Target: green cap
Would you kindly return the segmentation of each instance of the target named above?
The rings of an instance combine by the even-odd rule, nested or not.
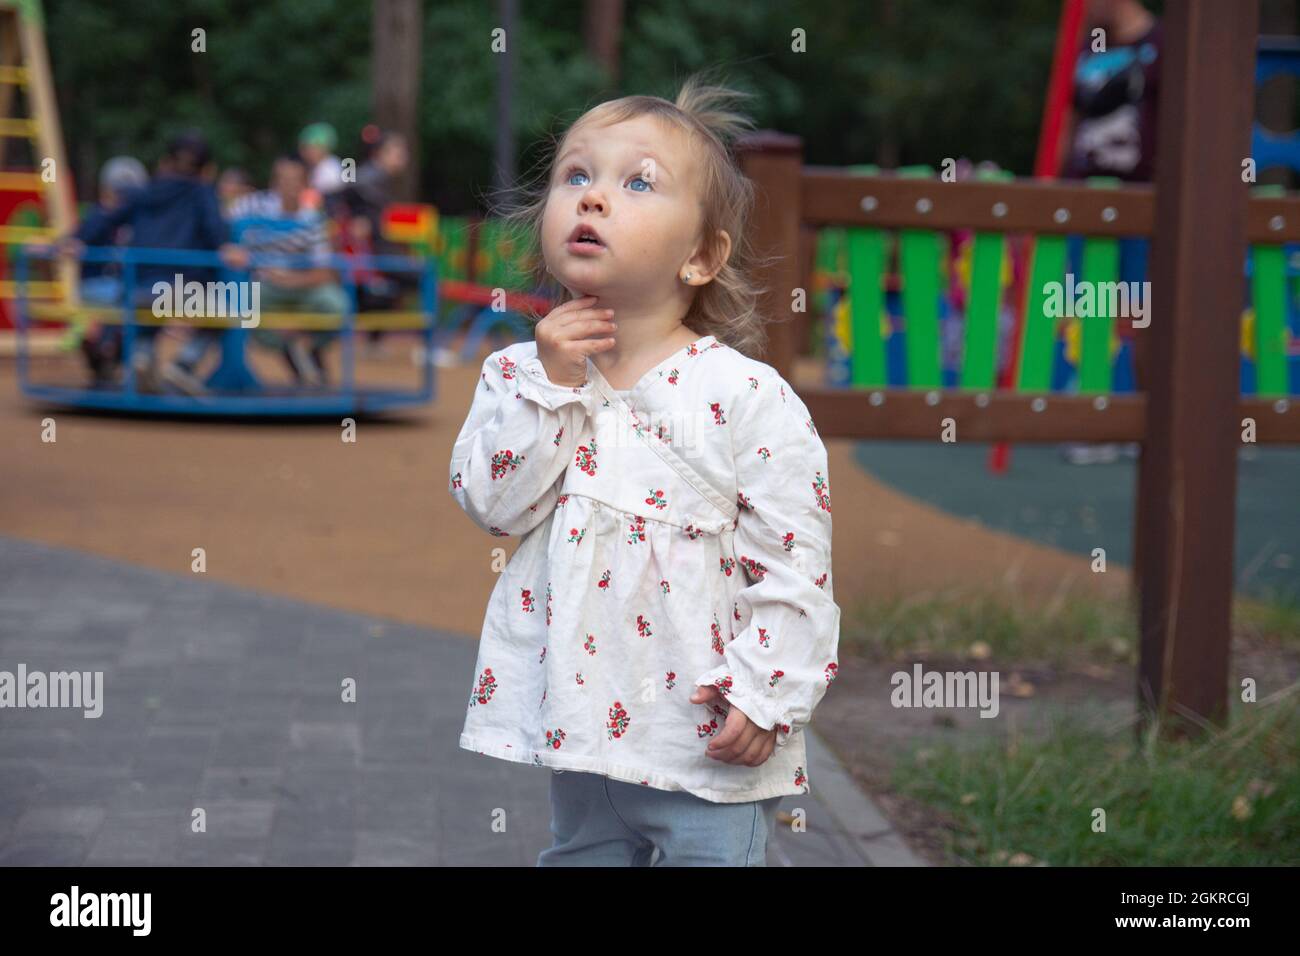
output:
[[[327,150],[333,150],[337,142],[337,135],[333,126],[324,122],[318,122],[306,126],[299,135],[299,143],[303,145],[317,145]]]

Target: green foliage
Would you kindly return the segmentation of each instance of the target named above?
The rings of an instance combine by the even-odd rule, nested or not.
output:
[[[901,660],[931,656],[942,659],[975,659],[974,648],[978,642],[993,660],[1047,663],[1061,668],[1089,664],[1105,666],[1135,663],[1137,639],[1135,615],[1123,602],[1077,594],[1044,606],[1018,601],[1015,592],[997,593],[984,589],[956,589],[943,592],[924,592],[900,596],[860,598],[852,604],[841,646],[872,660]]]
[[[509,43],[516,56],[514,123],[522,175],[540,158],[548,136],[604,97],[639,91],[671,97],[682,79],[700,68],[721,66],[728,82],[758,95],[751,108],[757,125],[801,134],[809,163],[838,165],[880,160],[936,165],[946,156],[990,159],[1024,174],[1031,169],[1060,0],[975,0],[938,4],[925,0],[830,0],[800,7],[774,2],[679,0],[626,4],[620,82],[614,90],[584,49],[582,0],[519,4],[519,22]],[[118,151],[155,161],[168,134],[183,125],[199,126],[212,138],[220,163],[244,165],[260,182],[275,154],[293,148],[298,130],[309,121],[326,119],[340,130],[340,155],[358,155],[360,127],[370,119],[371,5],[350,0],[137,0],[129,4],[106,4],[99,0],[47,0],[48,39],[65,133],[82,193],[89,196],[98,164]],[[480,208],[492,185],[498,58],[490,49],[491,31],[499,25],[496,3],[455,0],[425,4],[420,119],[422,192],[450,213]],[[190,52],[195,28],[206,29],[207,53]],[[792,30],[806,30],[807,53],[791,52]]]
[[[918,749],[896,768],[892,782],[904,793],[942,813],[949,822],[944,849],[951,860],[974,865],[1133,866],[1251,866],[1294,865],[1300,844],[1300,686],[1295,684],[1264,701],[1234,705],[1228,727],[1197,740],[1158,741],[1152,729],[1138,747],[1132,727],[1104,728],[1079,718],[1063,716],[1045,739],[1010,738],[965,748],[949,744]],[[1105,832],[1093,831],[1096,809],[1105,810]]]

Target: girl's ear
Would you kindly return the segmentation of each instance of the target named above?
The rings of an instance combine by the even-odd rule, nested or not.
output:
[[[712,250],[701,249],[688,261],[679,274],[684,278],[687,273],[691,274],[691,279],[684,279],[688,285],[702,285],[712,280],[728,261],[732,247],[731,238],[725,230],[718,229],[716,242]]]

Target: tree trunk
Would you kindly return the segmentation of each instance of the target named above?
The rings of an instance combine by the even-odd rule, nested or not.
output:
[[[419,179],[419,135],[417,106],[420,81],[422,18],[422,0],[374,0],[372,24],[372,112],[376,123],[382,128],[398,131],[406,138],[410,152],[410,162],[394,184],[393,196],[409,201],[417,198]]]
[[[620,52],[624,6],[622,0],[586,0],[584,19],[584,41],[588,55],[604,68],[607,89],[612,91],[618,87],[620,70]]]

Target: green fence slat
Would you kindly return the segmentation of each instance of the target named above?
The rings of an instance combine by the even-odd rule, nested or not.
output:
[[[1081,318],[1081,352],[1079,364],[1079,393],[1102,394],[1110,392],[1113,386],[1111,344],[1114,333],[1116,316],[1112,313],[1112,298],[1108,290],[1114,288],[1119,276],[1119,260],[1118,239],[1090,237],[1084,241],[1082,268],[1083,280],[1088,282],[1093,295],[1091,314]]]
[[[1025,318],[1022,332],[1017,387],[1019,391],[1048,391],[1050,387],[1054,345],[1058,318],[1045,314],[1048,295],[1048,283],[1062,283],[1066,258],[1066,236],[1037,236],[1034,246]]]
[[[930,230],[905,229],[900,231],[900,271],[902,275],[902,294],[905,323],[906,361],[909,388],[936,388],[941,385],[938,317],[940,269],[940,235]]]
[[[1252,245],[1253,265],[1252,290],[1255,319],[1256,394],[1261,397],[1280,397],[1288,394],[1288,382],[1286,348],[1286,269],[1284,249],[1278,245]]]
[[[837,277],[841,277],[845,269],[844,258],[845,229],[837,227],[819,229],[816,234],[814,257],[814,273],[821,276],[824,282],[833,282]],[[831,292],[829,285],[824,285],[814,288],[813,306],[819,314],[825,313],[829,308]]]
[[[1001,278],[1003,258],[1003,238],[1001,234],[992,233],[975,235],[972,254],[971,285],[965,322],[963,360],[960,383],[963,388],[976,389],[990,389],[995,385],[998,318],[1001,295]]]
[[[847,262],[849,277],[848,300],[851,328],[851,349],[850,358],[851,382],[853,386],[879,387],[887,384],[884,340],[882,336],[882,316],[884,309],[883,281],[885,268],[885,237],[882,229],[851,227],[846,230]]]
[[[845,238],[845,229],[838,227],[820,229],[817,234],[815,260],[817,270],[832,275],[839,273],[843,268],[843,254]]]
[[[467,222],[464,217],[443,217],[439,226],[442,239],[442,247],[439,257],[440,278],[462,280],[466,279]]]
[[[502,263],[499,246],[500,240],[499,223],[493,219],[484,219],[480,224],[478,239],[478,253],[485,264],[483,272],[476,279],[477,284],[495,288],[503,286],[502,277]]]
[[[969,389],[987,389],[995,386],[998,331],[1002,294],[1001,282],[1005,243],[1001,233],[975,234],[972,249],[970,287],[965,321],[963,354],[960,386]],[[975,170],[974,177],[977,181],[1010,181],[1015,178],[1011,172],[984,168]]]

